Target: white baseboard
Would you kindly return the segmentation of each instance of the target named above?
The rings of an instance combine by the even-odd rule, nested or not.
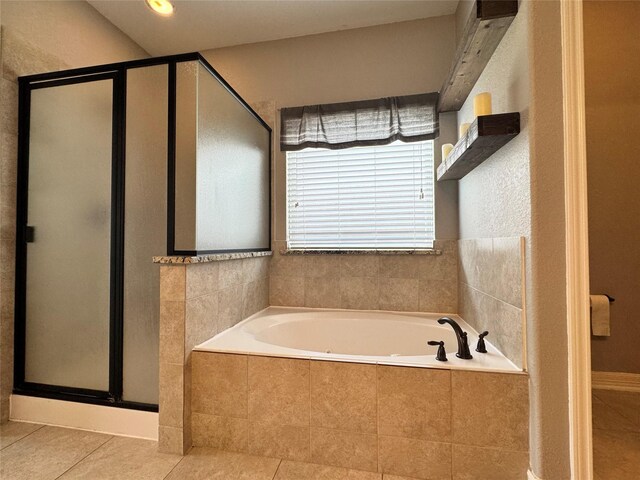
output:
[[[36,397],[17,395],[11,395],[10,400],[10,416],[11,420],[66,427],[116,435],[154,440],[158,440],[158,426],[159,420],[158,413],[152,412],[72,402]]]
[[[542,480],[541,478],[536,475],[530,470],[528,470],[527,473],[527,479],[530,480]]]
[[[592,389],[599,389],[614,390],[623,391],[636,392],[640,393],[640,374],[615,372],[606,372],[592,371]]]

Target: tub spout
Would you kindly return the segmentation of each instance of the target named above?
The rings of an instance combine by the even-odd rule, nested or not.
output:
[[[463,359],[473,359],[468,344],[467,333],[462,330],[462,329],[456,321],[448,317],[443,317],[438,320],[438,324],[449,324],[453,329],[455,333],[457,338],[458,348],[457,357]]]

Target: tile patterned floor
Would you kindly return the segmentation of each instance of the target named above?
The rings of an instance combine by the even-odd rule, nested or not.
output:
[[[636,393],[606,390],[593,390],[593,432],[594,466],[595,480],[635,480],[640,478],[640,393]]]
[[[186,457],[157,453],[156,442],[41,425],[10,422],[0,427],[0,479],[5,480],[52,480],[56,479],[129,480],[191,480],[208,479],[231,480],[412,480],[402,477],[366,472],[220,451],[204,448],[193,448]],[[640,478],[640,393],[593,390],[594,451],[595,480],[634,480]]]
[[[10,422],[0,427],[0,479],[5,480],[60,480],[80,479],[103,480],[183,480],[217,479],[222,480],[383,480],[381,474],[283,460],[279,459],[226,452],[205,448],[193,448],[185,457],[158,453],[156,442],[55,427],[32,424]],[[404,477],[384,475],[384,480],[412,480]]]

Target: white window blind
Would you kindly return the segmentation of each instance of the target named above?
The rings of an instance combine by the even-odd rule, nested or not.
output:
[[[287,152],[288,249],[346,250],[369,249],[425,249],[434,247],[434,176],[433,141],[405,143],[399,141],[386,145],[333,150],[312,148]]]

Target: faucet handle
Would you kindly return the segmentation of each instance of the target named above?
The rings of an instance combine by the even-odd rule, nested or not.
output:
[[[444,341],[427,341],[428,345],[433,346],[439,346],[436,356],[436,360],[444,362],[448,361],[444,345],[445,345]]]
[[[489,333],[488,331],[484,331],[479,335],[479,339],[477,344],[476,351],[480,353],[487,353],[486,347],[484,339]]]

